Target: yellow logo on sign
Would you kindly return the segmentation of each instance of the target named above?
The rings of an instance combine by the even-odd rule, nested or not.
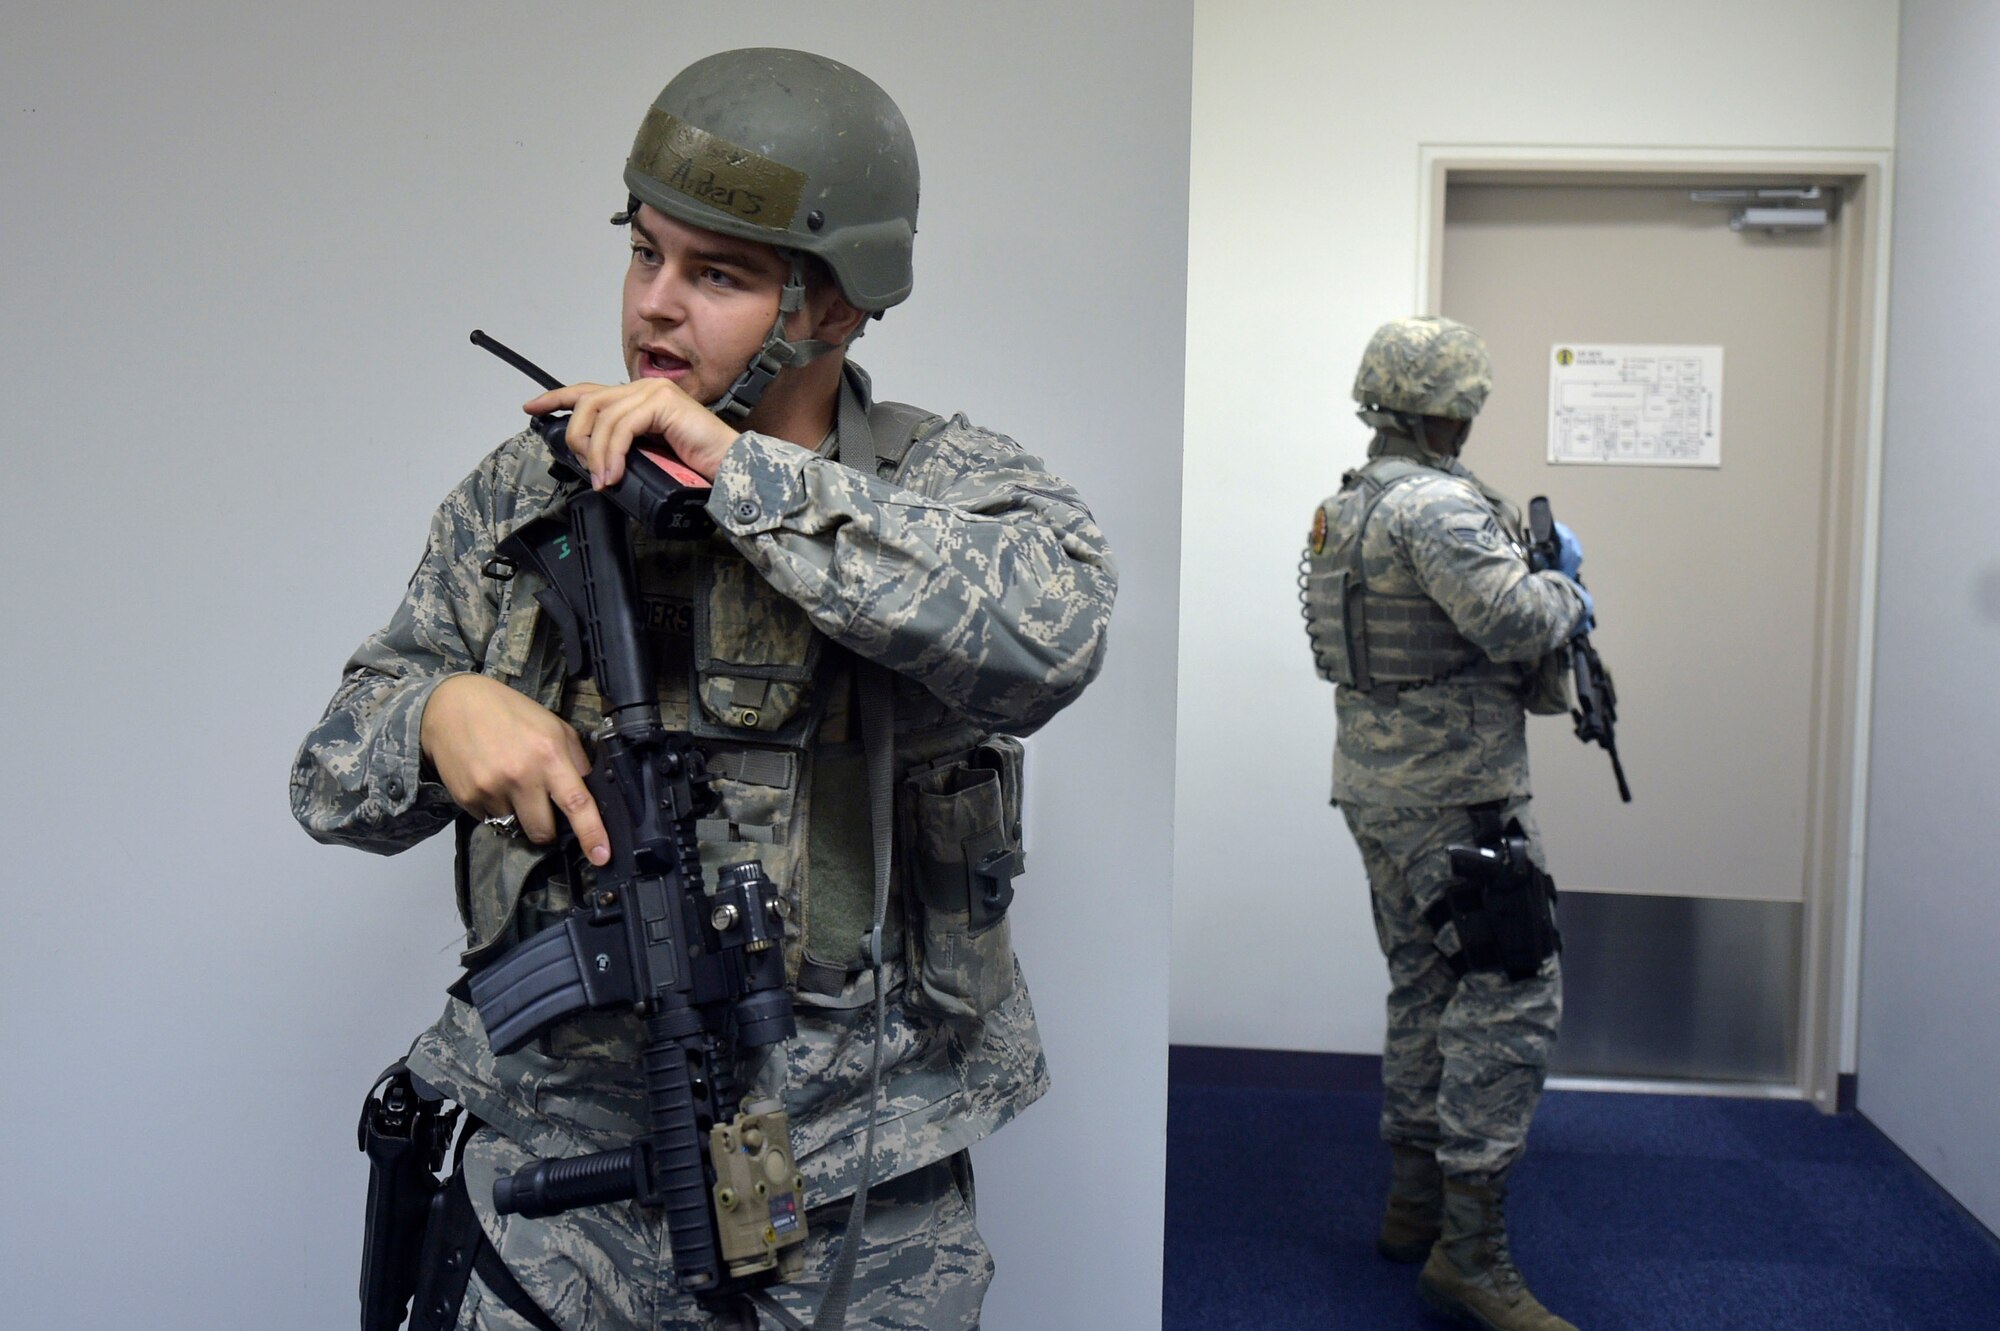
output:
[[[1556,360],[1559,365],[1568,366],[1574,362],[1575,354],[1570,348],[1561,348],[1556,353]]]

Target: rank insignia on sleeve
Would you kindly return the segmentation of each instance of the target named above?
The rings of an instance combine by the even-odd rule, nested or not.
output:
[[[1504,539],[1497,522],[1489,516],[1484,523],[1478,526],[1460,526],[1453,529],[1453,535],[1460,541],[1490,550],[1496,550],[1502,547]]]
[[[1328,530],[1327,514],[1323,506],[1316,510],[1309,537],[1310,551],[1316,557],[1323,553],[1326,545]]]

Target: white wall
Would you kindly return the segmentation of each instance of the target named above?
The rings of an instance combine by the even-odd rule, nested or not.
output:
[[[616,374],[619,171],[637,119],[664,79],[698,54],[748,43],[818,48],[875,75],[906,108],[926,164],[916,295],[867,338],[859,356],[891,395],[968,413],[1043,452],[1092,499],[1125,573],[1109,666],[1098,687],[1033,743],[1032,856],[1015,927],[1042,1017],[1057,1089],[980,1153],[982,1222],[1001,1265],[988,1325],[1153,1326],[1158,1321],[1180,470],[1190,0],[1112,0],[1079,19],[1035,3],[491,4],[32,3],[11,6],[0,54],[0,235],[8,265],[0,316],[0,383],[17,425],[0,497],[11,556],[5,691],[8,958],[0,967],[0,1039],[11,1087],[0,1103],[0,1277],[10,1326],[335,1328],[353,1325],[364,1168],[351,1134],[366,1084],[439,1009],[457,946],[441,843],[389,861],[310,843],[287,815],[286,769],[354,644],[388,615],[420,550],[430,506],[519,420],[527,383],[465,342],[480,325],[566,377]],[[1051,1237],[1053,1198],[1091,1256]]]
[[[1676,5],[1427,0],[1300,7],[1274,0],[1212,0],[1196,7],[1187,389],[1172,1034],[1174,1042],[1373,1053],[1379,1049],[1386,978],[1371,932],[1364,873],[1338,812],[1329,808],[1332,690],[1312,675],[1293,580],[1311,508],[1363,454],[1368,436],[1348,398],[1355,362],[1375,325],[1417,310],[1420,159],[1422,145],[1882,149],[1894,139],[1895,0],[1696,0]],[[1467,461],[1534,444],[1475,435]],[[1550,847],[1560,879],[1563,847]]]
[[[1902,28],[1894,281],[1891,299],[1877,654],[1861,993],[1859,1107],[1989,1227],[2000,1231],[2000,1145],[1992,1130],[2000,1097],[2000,1028],[1994,1018],[1994,960],[2000,953],[1991,829],[2000,806],[2000,709],[1994,702],[1993,669],[2000,656],[2000,541],[1994,535],[1992,495],[2000,492],[2000,456],[1979,387],[1990,380],[1994,346],[2000,345],[2000,265],[1991,240],[2000,194],[2000,11],[1986,5],[1908,0]]]

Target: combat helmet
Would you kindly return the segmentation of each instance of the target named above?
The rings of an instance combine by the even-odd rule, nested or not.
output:
[[[1409,434],[1412,418],[1437,417],[1469,422],[1478,414],[1492,386],[1491,362],[1483,340],[1469,327],[1438,315],[1393,319],[1376,330],[1362,356],[1352,390],[1353,398],[1361,405],[1360,418],[1373,426]]]
[[[919,187],[915,144],[900,109],[876,83],[848,66],[813,53],[777,48],[749,48],[718,53],[697,61],[675,76],[656,97],[636,135],[623,176],[631,200],[613,222],[624,224],[643,202],[685,224],[777,247],[792,256],[793,266],[778,320],[758,357],[713,409],[728,416],[746,414],[778,371],[833,349],[816,341],[787,342],[782,336],[783,317],[804,302],[804,254],[824,261],[848,303],[875,316],[909,296]]]

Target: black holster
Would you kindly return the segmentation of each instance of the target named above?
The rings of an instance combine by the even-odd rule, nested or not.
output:
[[[1556,888],[1553,879],[1530,858],[1528,838],[1518,819],[1501,820],[1502,805],[1496,802],[1469,807],[1475,829],[1475,844],[1446,847],[1454,876],[1442,896],[1424,915],[1434,932],[1450,922],[1457,929],[1458,949],[1444,954],[1457,975],[1480,970],[1502,971],[1515,982],[1533,977],[1549,957],[1561,951],[1561,938],[1555,919]]]
[[[460,1112],[417,1082],[399,1060],[379,1075],[364,1102],[357,1130],[357,1143],[370,1161],[360,1289],[362,1331],[395,1331],[402,1323],[420,1277],[425,1234],[444,1188],[438,1176]]]
[[[459,1169],[441,1188],[432,1200],[422,1237],[408,1331],[451,1331],[456,1326],[477,1256],[487,1246]]]
[[[360,1290],[362,1331],[397,1331],[408,1317],[408,1331],[452,1331],[475,1270],[488,1290],[538,1331],[562,1331],[512,1277],[486,1237],[467,1193],[460,1159],[466,1141],[481,1125],[466,1114],[451,1176],[437,1177],[463,1112],[416,1079],[400,1061],[379,1076],[364,1103],[358,1130],[359,1145],[371,1162]]]

